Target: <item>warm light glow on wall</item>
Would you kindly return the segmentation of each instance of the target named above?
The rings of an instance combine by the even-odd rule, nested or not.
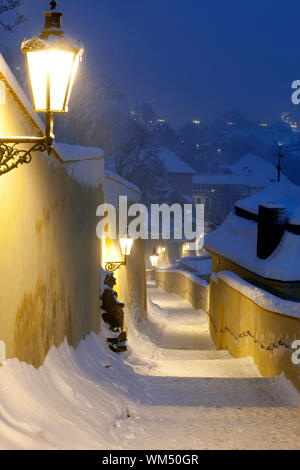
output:
[[[4,82],[0,80],[0,105],[5,105],[6,103],[6,88]]]

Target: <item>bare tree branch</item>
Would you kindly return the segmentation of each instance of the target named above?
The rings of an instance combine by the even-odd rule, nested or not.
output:
[[[12,30],[20,24],[26,21],[26,17],[22,14],[18,12],[17,12],[13,21],[11,22],[0,20],[0,26],[1,26],[6,30],[12,32]],[[20,6],[21,2],[20,0],[0,0],[0,15],[5,14],[9,12],[14,10]]]

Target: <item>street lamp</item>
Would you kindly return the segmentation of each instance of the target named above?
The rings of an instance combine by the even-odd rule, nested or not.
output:
[[[113,272],[120,268],[122,266],[126,266],[127,260],[127,256],[131,255],[131,251],[133,244],[133,239],[129,237],[121,237],[119,241],[120,241],[121,254],[124,256],[124,261],[116,261],[106,262],[105,266],[105,270],[108,272]]]
[[[151,264],[153,268],[156,268],[158,264],[159,255],[158,254],[154,248],[152,255],[150,257]]]
[[[0,138],[0,175],[4,174],[23,163],[30,163],[32,158],[31,153],[37,151],[47,151],[50,156],[54,138],[53,127],[54,113],[68,113],[68,105],[76,72],[83,53],[83,48],[76,45],[64,35],[61,25],[62,13],[54,11],[57,5],[56,1],[50,1],[51,11],[44,12],[45,20],[45,25],[40,36],[34,36],[30,39],[25,39],[20,47],[25,56],[34,112],[45,114],[46,128],[44,137],[16,137]],[[16,147],[21,144],[30,144],[30,148],[24,150]]]
[[[133,243],[133,239],[129,237],[121,237],[120,240],[121,252],[123,256],[128,256],[130,255]]]

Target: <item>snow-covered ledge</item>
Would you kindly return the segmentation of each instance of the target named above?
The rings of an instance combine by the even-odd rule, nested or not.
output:
[[[293,361],[295,350],[294,343],[300,339],[300,303],[281,299],[267,292],[248,283],[235,274],[225,270],[212,274],[209,292],[208,308],[209,328],[211,336],[217,348],[227,350],[235,357],[239,358],[251,356],[257,366],[260,373],[265,377],[271,377],[278,376],[283,373],[296,387],[300,392],[300,365]]]
[[[220,271],[220,272],[212,274],[211,279],[213,282],[217,283],[219,279],[221,280],[231,287],[250,299],[263,309],[283,315],[291,316],[300,319],[300,303],[282,299],[277,297],[266,291],[253,285],[248,283],[235,274],[229,271]]]
[[[168,292],[176,293],[186,300],[190,302],[195,309],[201,309],[207,312],[208,289],[209,285],[206,281],[202,279],[195,273],[188,272],[181,269],[171,268],[161,268],[156,270],[156,282],[159,287]]]
[[[183,275],[186,278],[197,284],[202,286],[206,288],[208,288],[208,284],[205,280],[201,279],[197,273],[194,273],[186,271],[182,269],[172,268],[160,268],[155,272],[160,273],[175,273]]]

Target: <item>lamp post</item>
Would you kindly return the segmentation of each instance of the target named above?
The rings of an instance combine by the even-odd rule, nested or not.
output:
[[[50,3],[51,11],[44,12],[45,20],[45,26],[40,35],[24,40],[21,46],[21,50],[25,56],[34,112],[45,114],[45,135],[41,137],[6,137],[0,138],[0,176],[23,164],[32,162],[32,152],[41,151],[46,151],[50,154],[54,139],[53,126],[55,113],[67,113],[70,96],[79,62],[83,54],[83,48],[74,44],[71,40],[66,37],[61,27],[61,21],[62,13],[55,11],[57,4],[54,0]],[[27,149],[19,146],[28,144]]]
[[[131,255],[131,251],[133,244],[133,239],[129,237],[121,237],[120,239],[120,243],[121,253],[124,257],[124,261],[110,261],[105,263],[105,269],[106,271],[111,273],[117,270],[122,266],[126,266],[127,260],[127,256]]]
[[[282,169],[281,164],[281,159],[282,159],[284,155],[282,153],[282,145],[280,142],[278,145],[278,161],[277,170],[278,172],[277,181],[280,182],[281,172]]]

